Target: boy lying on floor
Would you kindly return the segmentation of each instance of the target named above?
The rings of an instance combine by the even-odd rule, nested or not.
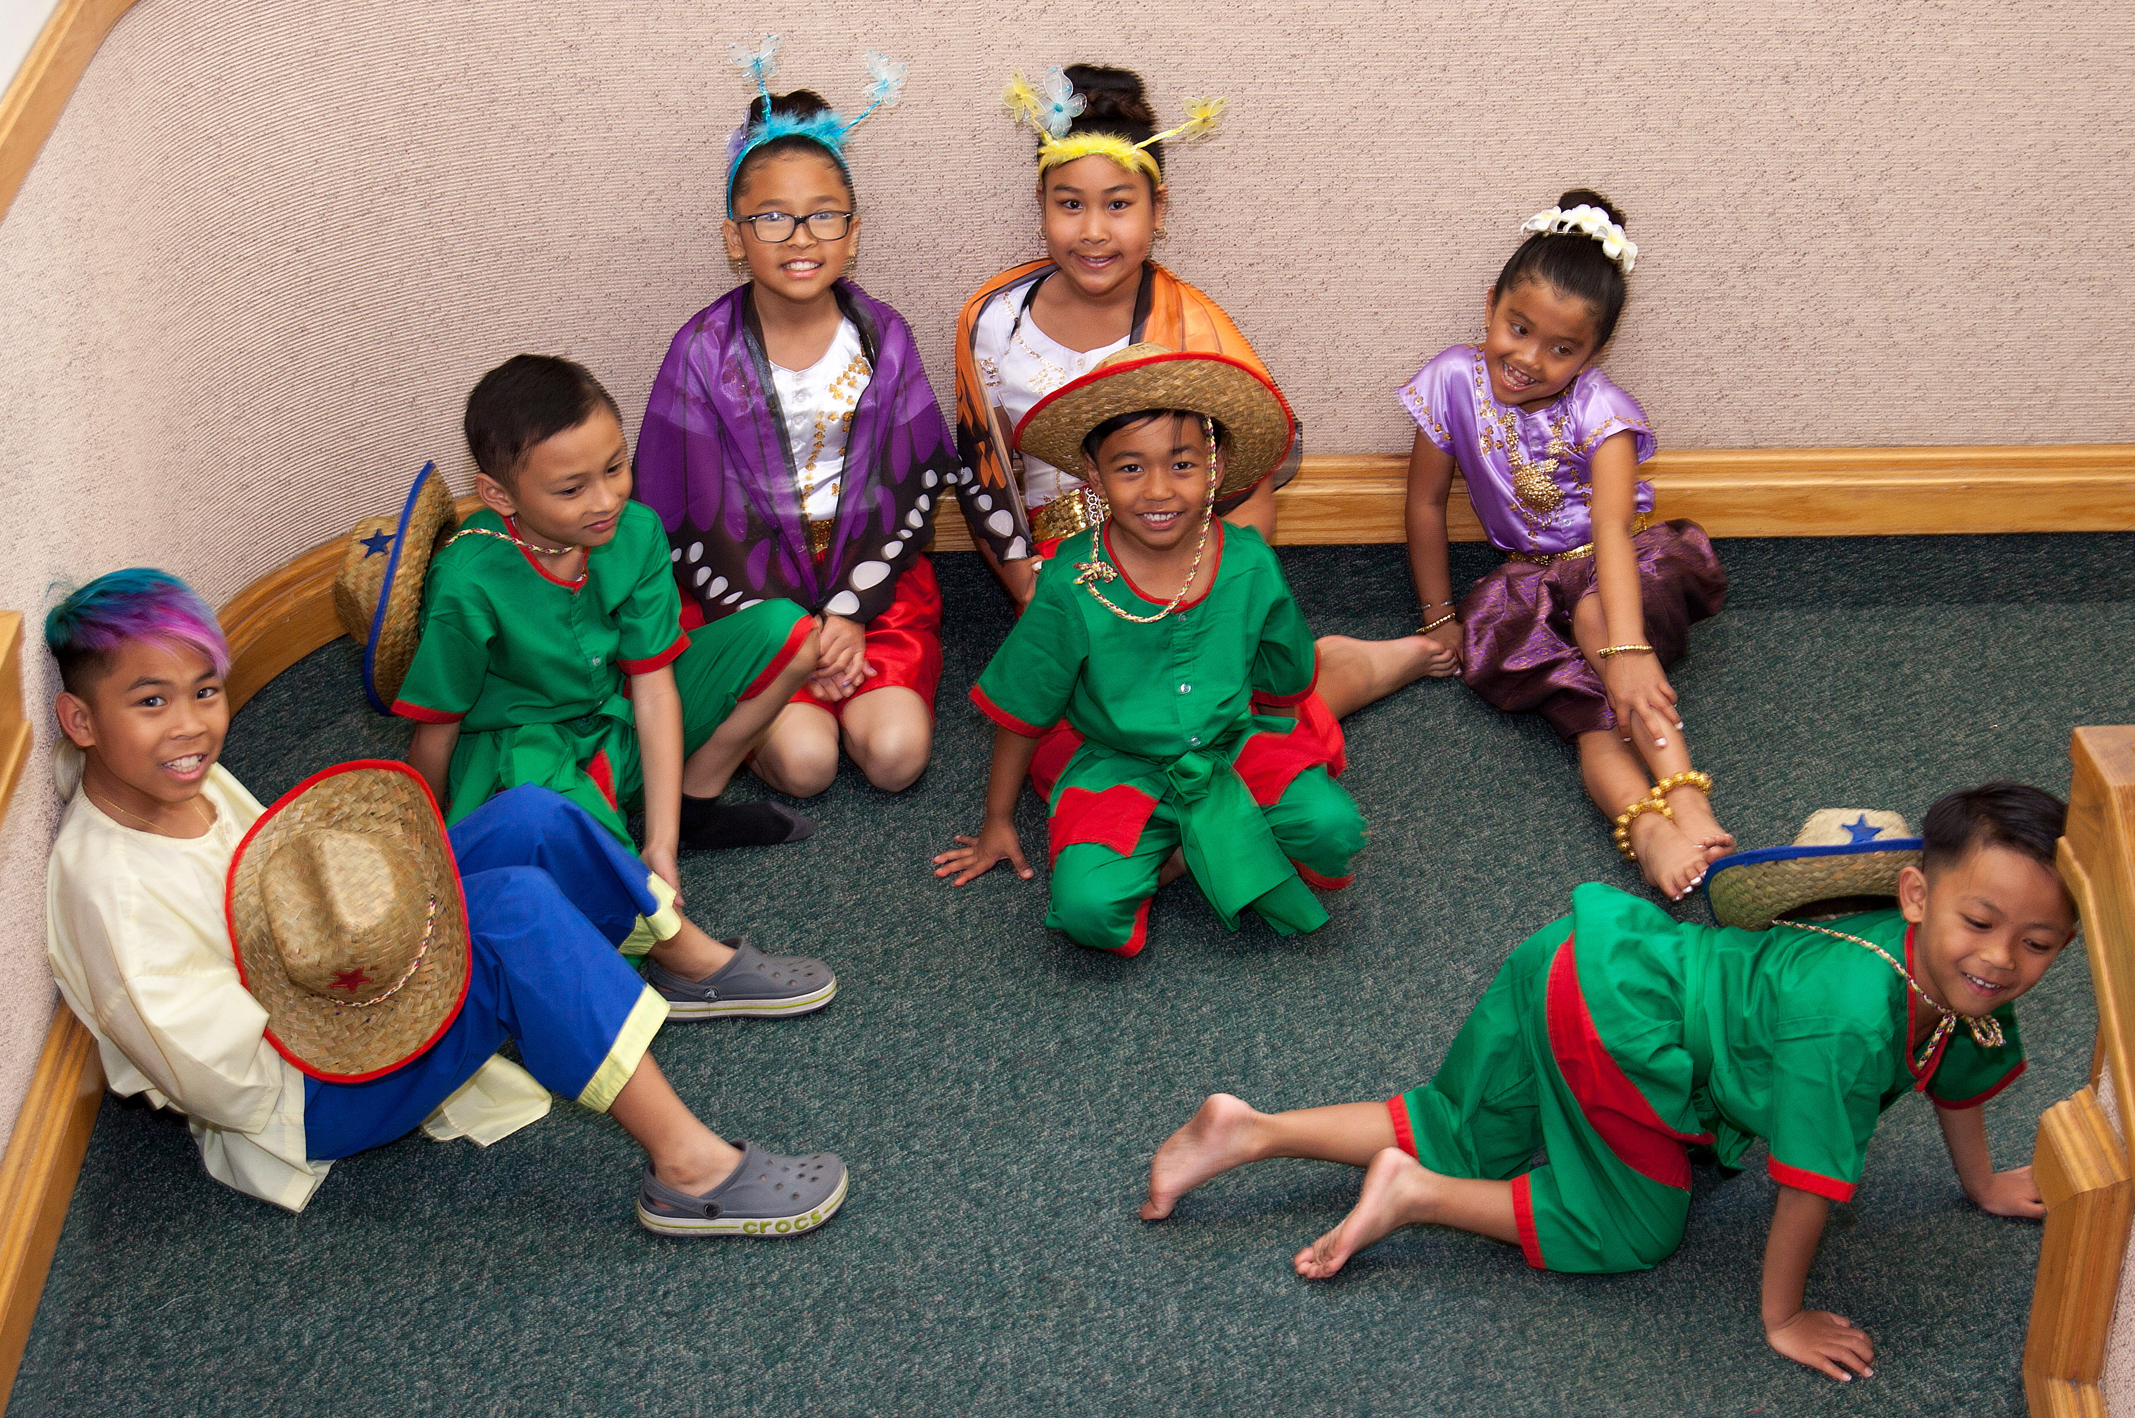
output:
[[[1168,1217],[1182,1195],[1237,1165],[1274,1156],[1369,1164],[1358,1203],[1341,1224],[1294,1257],[1300,1276],[1326,1279],[1358,1251],[1406,1224],[1439,1224],[1520,1245],[1531,1266],[1566,1272],[1609,1273],[1654,1267],[1680,1245],[1690,1201],[1689,1146],[1709,1146],[1732,1165],[1758,1136],[1769,1141],[1768,1171],[1780,1185],[1764,1261],[1761,1308],[1767,1340],[1776,1351],[1842,1381],[1872,1373],[1873,1344],[1843,1316],[1803,1308],[1805,1286],[1831,1202],[1851,1199],[1879,1113],[1910,1090],[1929,1093],[1960,1181],[1973,1202],[1998,1216],[2044,1215],[2030,1167],[1993,1171],[1980,1107],[2025,1067],[2011,1003],[2037,983],[2075,933],[2075,909],[2054,864],[2066,806],[2035,788],[1999,782],[1938,800],[1917,840],[1895,815],[1818,813],[1794,847],[1742,853],[1715,864],[1707,882],[1721,930],[1675,921],[1653,904],[1595,883],[1574,890],[1571,912],[1519,945],[1473,1011],[1429,1084],[1392,1099],[1265,1115],[1229,1095],[1214,1095],[1154,1156],[1144,1219]],[[1898,906],[1819,923],[1785,918],[1858,908],[1859,897],[1894,897]]]
[[[356,763],[321,772],[265,811],[217,761],[227,729],[228,648],[211,612],[182,581],[139,568],[106,575],[70,595],[47,617],[46,638],[62,672],[60,789],[71,797],[49,865],[48,954],[63,997],[97,1040],[111,1089],[183,1111],[211,1176],[248,1194],[298,1212],[336,1160],[423,1128],[430,1136],[491,1143],[546,1114],[551,1089],[613,1116],[649,1153],[637,1200],[640,1223],[664,1234],[786,1235],[815,1227],[843,1203],[846,1169],[833,1154],[786,1158],[720,1140],[681,1103],[646,1049],[670,1007],[623,959],[650,941],[680,968],[700,968],[719,945],[675,910],[668,886],[574,803],[530,784],[498,796],[447,831],[418,774],[400,763]],[[505,1039],[516,1039],[525,1069],[495,1055]],[[829,976],[813,961],[785,964]]]

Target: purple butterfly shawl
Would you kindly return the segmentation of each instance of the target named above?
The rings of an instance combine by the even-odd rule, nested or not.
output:
[[[812,611],[867,622],[890,605],[897,577],[931,538],[933,512],[960,472],[960,464],[907,324],[892,308],[843,280],[833,290],[858,332],[873,373],[854,412],[831,542],[821,562],[811,555],[794,462],[748,284],[735,288],[692,318],[677,332],[653,386],[636,454],[636,496],[659,514],[670,538],[678,587],[710,622],[759,599],[787,598]]]

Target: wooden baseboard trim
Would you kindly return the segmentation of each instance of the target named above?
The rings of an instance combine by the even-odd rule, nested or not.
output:
[[[27,1095],[0,1166],[0,1416],[4,1414],[96,1118],[105,1083],[94,1039],[62,1002],[56,1010]]]
[[[0,219],[4,216],[101,43],[136,0],[60,0],[0,100]]]
[[[1643,467],[1663,517],[1695,520],[1714,538],[2135,531],[2135,444],[1966,447],[1663,451]],[[1306,457],[1297,477],[1277,493],[1278,545],[1388,544],[1405,542],[1406,455],[1329,455]],[[1462,481],[1456,478],[1448,503],[1448,534],[1456,542],[1485,541]],[[952,512],[936,519],[936,549],[967,550],[973,547],[961,518]]]

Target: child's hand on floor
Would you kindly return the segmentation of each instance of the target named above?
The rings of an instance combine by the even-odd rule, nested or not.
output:
[[[2008,1217],[2044,1218],[2046,1211],[2030,1165],[1993,1173],[1972,1197],[1975,1203],[1990,1214]]]
[[[1642,725],[1657,746],[1666,747],[1670,731],[1681,727],[1676,695],[1655,655],[1636,652],[1619,655],[1604,662],[1604,681],[1618,724],[1628,729],[1634,724]]]
[[[1020,840],[1012,821],[996,821],[990,818],[977,837],[958,835],[954,839],[960,846],[934,857],[937,878],[958,874],[952,884],[959,887],[985,873],[1004,859],[1012,865],[1020,879],[1029,880],[1035,875],[1021,851]]]
[[[1823,1311],[1799,1310],[1782,1325],[1766,1328],[1767,1343],[1777,1352],[1842,1382],[1850,1382],[1855,1374],[1872,1378],[1873,1345],[1866,1334],[1854,1327],[1847,1318]]]
[[[1421,638],[1434,648],[1425,651],[1423,674],[1428,677],[1447,677],[1458,675],[1462,669],[1463,627],[1456,621],[1429,632]]]

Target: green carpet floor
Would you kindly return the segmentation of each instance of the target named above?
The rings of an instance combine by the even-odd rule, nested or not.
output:
[[[1863,1324],[1878,1344],[1877,1376],[1842,1388],[1767,1351],[1755,1316],[1760,1255],[1773,1192],[1758,1149],[1738,1176],[1702,1167],[1684,1248],[1651,1274],[1582,1279],[1531,1272],[1514,1249],[1445,1231],[1402,1232],[1323,1285],[1297,1280],[1287,1258],[1348,1208],[1359,1174],[1339,1166],[1279,1161],[1220,1178],[1154,1227],[1134,1216],[1151,1151],[1213,1089],[1273,1108],[1382,1097],[1423,1080],[1512,944],[1558,914],[1580,880],[1635,884],[1542,721],[1500,717],[1456,682],[1424,682],[1351,719],[1348,784],[1371,821],[1371,843],[1324,931],[1287,943],[1255,923],[1227,935],[1187,883],[1162,893],[1140,958],[1095,956],[1042,929],[1045,887],[998,872],[958,892],[930,877],[927,857],[979,823],[990,730],[963,695],[1009,620],[971,556],[940,558],[950,620],[936,763],[909,794],[879,795],[849,771],[810,808],[822,830],[803,845],[686,858],[689,905],[708,926],[827,956],[843,982],[836,1004],[806,1020],[669,1026],[654,1048],[680,1091],[726,1134],[790,1151],[838,1149],[852,1165],[851,1201],[822,1232],[780,1242],[659,1240],[633,1222],[637,1150],[612,1122],[561,1103],[547,1121],[489,1150],[412,1138],[339,1165],[305,1215],[291,1218],[209,1181],[180,1122],[106,1101],[12,1397],[11,1414],[1203,1414],[2020,1414],[2018,1367],[2040,1229],[1982,1215],[1961,1196],[1925,1102],[1904,1099],[1885,1116],[1856,1202],[1835,1209],[1809,1296]],[[1735,593],[1675,676],[1698,764],[1717,778],[1719,812],[1747,846],[1782,842],[1818,806],[1890,806],[1915,817],[1938,792],[1999,775],[2066,791],[2070,727],[2135,718],[2135,536],[1723,542]],[[351,644],[318,651],[239,715],[224,761],[265,801],[323,764],[400,752],[406,734],[361,706]],[[2040,1111],[2082,1084],[2095,1021],[2086,963],[2073,951],[2022,1006],[2032,1068],[1989,1109],[2000,1164],[2026,1158]],[[1285,550],[1296,591],[1317,630],[1387,637],[1414,623],[1399,547]],[[1026,793],[1023,840],[1043,860],[1042,811]],[[1457,580],[1489,564],[1473,547],[1456,549]]]

